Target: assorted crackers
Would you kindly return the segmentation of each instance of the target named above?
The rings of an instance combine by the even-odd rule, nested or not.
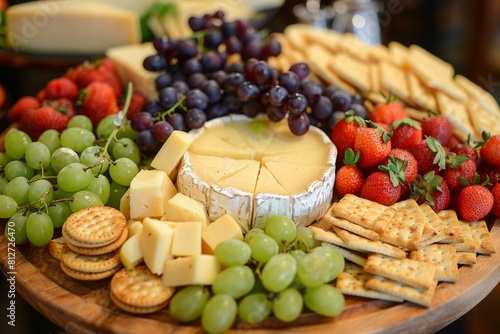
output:
[[[428,204],[418,205],[415,200],[409,199],[387,206],[351,195],[347,195],[332,205],[324,217],[310,227],[316,239],[339,251],[347,260],[344,270],[337,278],[335,283],[337,288],[346,295],[400,302],[408,301],[424,307],[431,307],[435,290],[439,282],[457,282],[459,278],[459,265],[471,265],[475,263],[477,254],[494,254],[495,249],[485,221],[471,222],[460,221],[454,210],[443,210],[436,214]]]

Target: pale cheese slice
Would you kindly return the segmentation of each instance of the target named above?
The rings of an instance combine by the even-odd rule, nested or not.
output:
[[[307,191],[311,183],[321,178],[322,176],[328,168],[328,166],[320,166],[299,164],[295,164],[283,162],[269,161],[265,165],[276,179],[287,191],[291,195]]]
[[[211,132],[207,131],[200,131],[202,130],[193,132],[193,134],[197,140],[190,146],[189,151],[198,154],[203,155],[223,157],[227,157],[237,159],[253,159],[253,152],[240,148],[230,144],[226,141],[218,137]]]
[[[279,162],[300,164],[313,165],[321,165],[326,163],[331,165],[335,164],[335,159],[331,160],[332,152],[329,147],[323,147],[321,148],[309,149],[304,151],[288,152],[263,156],[261,160],[264,165],[269,162]],[[303,158],[307,155],[307,159]]]

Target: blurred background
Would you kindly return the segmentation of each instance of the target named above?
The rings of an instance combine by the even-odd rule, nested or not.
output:
[[[396,41],[404,45],[417,44],[454,66],[456,73],[462,74],[495,96],[500,102],[500,0],[380,0],[376,1],[364,0],[324,1],[302,1],[293,0],[281,1],[255,1],[247,0],[247,4],[254,5],[255,15],[252,19],[259,28],[271,32],[281,32],[289,24],[304,21],[332,28],[337,24],[336,28],[348,30],[354,28],[348,24],[339,24],[340,16],[360,14],[360,8],[368,12],[368,17],[377,22],[379,31],[371,30],[371,37],[385,45],[391,41]],[[25,94],[34,95],[49,80],[62,74],[71,66],[81,61],[80,57],[57,57],[29,56],[16,54],[0,49],[0,82],[6,89],[8,101],[14,101]],[[486,299],[465,315],[439,332],[443,334],[452,333],[462,334],[489,333],[500,333],[500,318],[497,314],[500,303],[500,288],[497,286]],[[64,331],[46,320],[18,296],[17,301],[18,318],[16,330],[5,328],[5,321],[0,322],[0,333],[63,333]],[[302,12],[297,12],[297,5],[304,7],[326,9],[325,15],[318,23]],[[5,296],[8,288],[2,281],[0,295]],[[329,15],[334,7],[338,12],[333,17]],[[0,308],[4,309],[5,300],[2,296]],[[9,5],[24,1],[8,1]],[[4,126],[6,121],[0,118],[0,123]]]

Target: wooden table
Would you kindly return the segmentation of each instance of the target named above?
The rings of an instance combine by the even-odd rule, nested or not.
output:
[[[135,316],[124,313],[115,307],[109,299],[109,280],[94,282],[79,282],[68,277],[60,270],[58,261],[51,257],[46,247],[39,248],[31,245],[22,245],[11,248],[2,232],[0,239],[0,263],[3,274],[7,277],[11,277],[8,260],[9,253],[15,252],[15,265],[16,291],[37,310],[46,317],[69,333],[165,333],[175,332],[190,333],[202,333],[201,328],[197,324],[181,325],[171,318],[167,309],[148,316]],[[311,314],[305,314],[292,324],[286,324],[270,319],[257,328],[241,323],[236,323],[231,332],[251,331],[255,333],[269,333],[279,331],[298,333],[331,333],[335,331],[346,333],[432,333],[444,327],[468,312],[490,293],[500,280],[500,218],[491,225],[491,232],[497,253],[491,256],[479,255],[475,266],[461,266],[459,270],[460,278],[457,283],[439,283],[431,307],[427,309],[408,303],[398,304],[381,301],[350,297],[346,297],[346,307],[342,314],[335,318],[326,318]]]

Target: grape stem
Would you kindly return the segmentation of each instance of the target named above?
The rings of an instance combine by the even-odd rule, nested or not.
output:
[[[179,107],[183,109],[183,111],[187,111],[187,109],[185,105],[182,103],[185,101],[186,97],[185,95],[182,95],[177,103],[167,110],[161,113],[161,114],[158,119],[165,121],[167,116],[169,116]]]

